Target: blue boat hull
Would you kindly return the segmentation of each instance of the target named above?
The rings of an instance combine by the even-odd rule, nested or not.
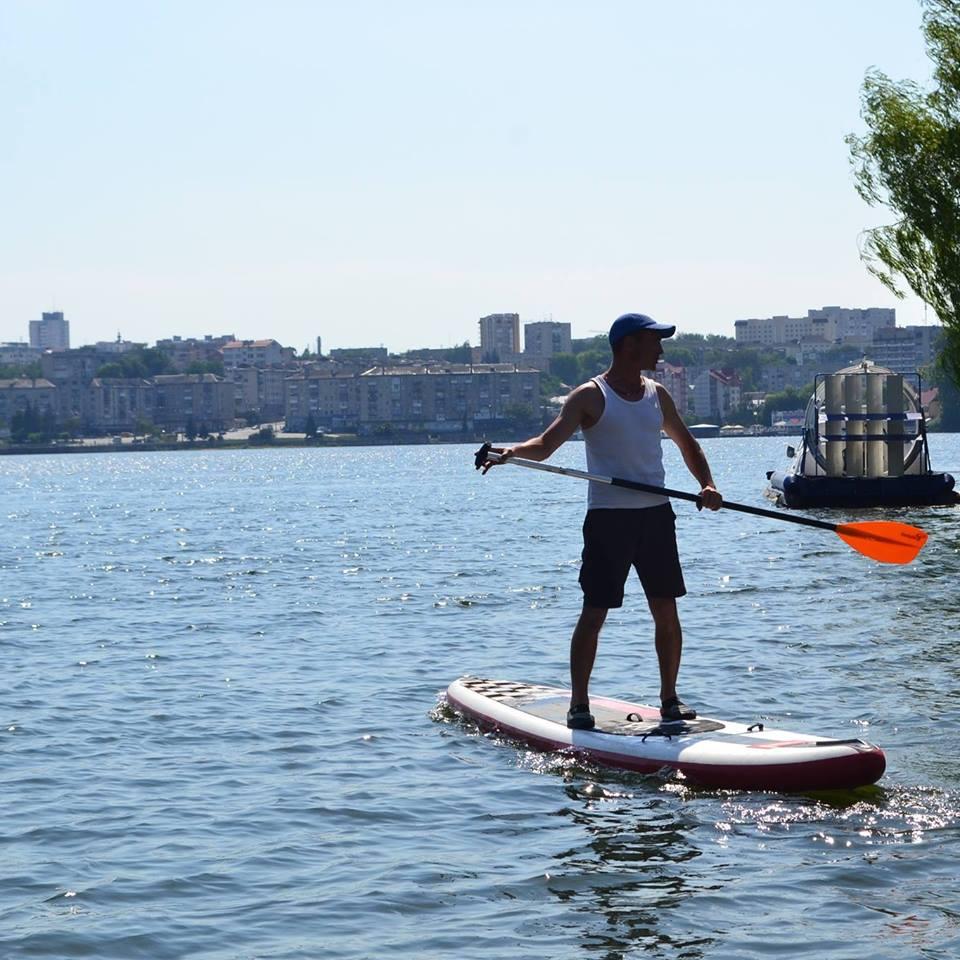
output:
[[[774,472],[769,475],[770,485],[780,503],[791,508],[833,507],[838,508],[889,507],[948,505],[957,504],[960,499],[954,490],[955,480],[951,474],[933,473],[915,476],[869,478],[865,477],[814,477]]]

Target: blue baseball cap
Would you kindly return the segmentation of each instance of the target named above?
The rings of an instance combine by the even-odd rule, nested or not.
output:
[[[620,316],[612,325],[609,332],[609,340],[611,347],[625,336],[643,330],[651,330],[659,334],[661,339],[673,336],[676,330],[676,326],[657,323],[649,316],[637,313],[630,313]]]

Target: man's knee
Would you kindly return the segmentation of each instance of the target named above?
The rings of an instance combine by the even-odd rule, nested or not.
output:
[[[658,626],[667,627],[679,624],[679,620],[676,599],[672,597],[648,597],[648,604],[655,623]]]
[[[584,605],[581,612],[579,620],[579,625],[584,629],[593,632],[599,632],[605,621],[608,611],[606,608],[594,607]]]

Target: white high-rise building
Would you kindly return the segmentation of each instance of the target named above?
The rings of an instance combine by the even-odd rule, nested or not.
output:
[[[41,320],[30,321],[29,326],[30,345],[41,350],[69,350],[69,323],[64,320],[63,312],[43,312]]]
[[[871,308],[859,309],[828,306],[818,309],[808,310],[805,317],[776,316],[765,318],[740,319],[735,322],[735,335],[738,343],[754,344],[773,347],[780,347],[803,340],[822,340],[828,342],[859,341],[870,342],[878,330],[896,327],[896,311],[892,308]]]

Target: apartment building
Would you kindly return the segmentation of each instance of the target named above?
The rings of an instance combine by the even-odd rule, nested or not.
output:
[[[359,426],[360,396],[360,377],[354,373],[338,374],[327,369],[313,368],[288,377],[285,382],[285,420],[289,429],[303,430],[311,416],[317,427],[324,432],[355,432]]]
[[[776,348],[794,344],[798,341],[818,341],[831,344],[839,342],[870,342],[877,330],[896,326],[896,310],[891,308],[877,308],[855,309],[830,306],[808,311],[805,317],[776,316],[765,318],[742,319],[735,321],[735,338],[738,343]]]
[[[231,425],[235,415],[235,388],[233,383],[212,374],[174,374],[157,376],[151,379],[156,390],[154,405],[154,421],[156,425],[169,431],[184,431],[192,425],[198,430],[218,431],[227,429]]]
[[[735,338],[738,343],[774,348],[795,344],[798,340],[819,340],[826,343],[834,343],[837,338],[836,324],[823,317],[815,321],[810,316],[793,318],[779,315],[766,318],[739,319],[735,321]]]
[[[657,363],[654,373],[654,379],[665,386],[672,398],[679,414],[682,418],[687,415],[689,408],[689,389],[687,375],[687,371],[685,367],[671,364],[662,360]]]
[[[280,366],[295,359],[296,353],[294,349],[281,346],[275,339],[253,340],[232,341],[222,345],[222,354],[225,371],[245,366],[262,368],[272,366]]]
[[[433,367],[375,367],[360,376],[360,431],[370,434],[388,423],[393,429],[442,433],[472,430],[478,423],[518,418],[539,421],[541,415],[539,393],[540,371],[519,369],[512,364],[465,364]]]
[[[89,425],[95,432],[112,433],[135,430],[143,423],[155,423],[156,387],[150,380],[138,378],[94,378],[90,384]]]
[[[234,385],[236,416],[247,416],[254,413],[261,421],[278,420],[285,416],[285,382],[292,375],[289,369],[269,367],[262,368],[252,367],[238,367],[231,369],[225,369],[225,378]]]
[[[237,416],[242,417],[251,414],[259,414],[260,407],[259,370],[253,367],[240,367],[225,371],[225,378],[235,385],[235,408]]]
[[[277,368],[262,368],[257,370],[258,378],[258,408],[261,419],[266,420],[279,420],[284,417],[285,407],[285,381],[289,375],[289,371]]]
[[[512,361],[520,352],[520,338],[519,313],[500,313],[481,317],[479,321],[480,333],[480,351],[483,361]]]
[[[46,379],[17,378],[0,380],[0,427],[9,429],[14,416],[30,407],[41,416],[51,413],[56,417],[57,409],[57,386]]]
[[[478,423],[523,417],[536,421],[540,418],[540,371],[515,368],[514,364],[453,365],[430,365],[377,366],[357,375],[336,376],[319,369],[286,378],[286,420],[290,429],[302,429],[311,415],[319,428],[326,431],[353,430],[368,434],[384,430],[439,433],[472,430]]]
[[[176,374],[158,376],[150,379],[128,378],[94,378],[89,387],[90,394],[88,424],[94,431],[107,433],[137,430],[145,421],[170,432],[184,431],[192,425],[197,430],[219,431],[229,428],[234,418],[234,385],[211,374]]]
[[[692,383],[692,412],[696,417],[722,423],[729,413],[740,406],[742,384],[739,377],[734,371],[728,370],[706,369]]]
[[[30,345],[41,350],[69,350],[69,323],[65,321],[63,312],[43,312],[40,320],[33,320],[29,322],[29,333]]]
[[[572,353],[572,347],[571,324],[551,321],[538,321],[524,324],[524,357],[549,358],[560,353]]]
[[[110,341],[98,341],[93,344],[94,349],[103,354],[111,355],[115,357],[136,350],[143,350],[148,344],[123,340],[118,333],[117,339]]]
[[[867,351],[870,358],[878,365],[883,366],[902,374],[912,374],[933,363],[941,347],[942,327],[938,325],[929,326],[910,326],[898,328],[884,328],[877,331]]]
[[[75,349],[56,352],[45,352],[40,357],[42,375],[57,386],[58,418],[61,422],[78,417],[86,426],[91,420],[91,396],[89,388],[100,367],[114,359],[110,354],[104,354],[89,345]]]
[[[219,336],[208,335],[198,338],[174,336],[170,338],[156,341],[156,347],[169,357],[175,371],[184,373],[192,363],[208,363],[222,360],[222,348],[229,343],[235,343],[237,338],[232,334]]]
[[[30,346],[27,342],[6,342],[0,344],[0,366],[25,367],[39,359],[42,352],[39,348]]]
[[[879,308],[853,309],[836,306],[829,306],[814,310],[808,310],[808,316],[813,321],[825,322],[835,327],[835,338],[840,341],[863,342],[870,342],[881,329],[896,327],[896,311],[892,308]]]

